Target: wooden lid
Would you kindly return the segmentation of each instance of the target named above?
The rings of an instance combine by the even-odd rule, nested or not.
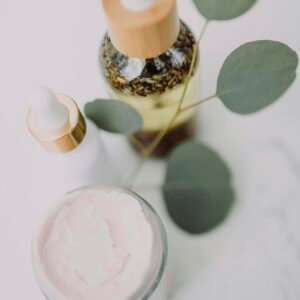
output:
[[[175,42],[179,33],[179,21],[176,4],[176,0],[155,0],[155,3],[150,7],[143,11],[132,11],[127,9],[121,4],[121,0],[103,0],[103,6],[108,22],[110,38],[114,46],[123,54],[130,57],[145,58],[150,58],[155,57],[163,53],[171,47]]]

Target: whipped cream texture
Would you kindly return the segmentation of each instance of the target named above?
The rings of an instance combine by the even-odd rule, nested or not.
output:
[[[153,232],[141,205],[132,195],[123,191],[104,189],[96,189],[91,191],[77,192],[67,197],[63,204],[47,219],[39,233],[36,246],[38,259],[35,268],[39,268],[38,273],[42,271],[52,287],[63,297],[59,299],[74,300],[127,300],[142,284],[146,277],[150,267],[153,247]]]

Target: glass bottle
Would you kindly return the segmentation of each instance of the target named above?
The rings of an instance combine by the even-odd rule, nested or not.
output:
[[[147,147],[155,138],[160,131],[169,123],[175,113],[182,95],[192,61],[195,39],[191,31],[185,23],[178,19],[175,0],[156,1],[151,7],[143,11],[131,11],[122,8],[122,4],[115,4],[121,0],[103,0],[104,10],[108,19],[109,29],[102,42],[99,53],[99,65],[109,89],[110,97],[126,102],[133,106],[142,116],[144,121],[143,128],[134,135],[143,147]],[[193,136],[194,132],[194,110],[190,110],[180,114],[167,134],[153,153],[157,156],[164,156],[177,144]],[[185,97],[183,107],[195,101],[199,91],[197,62]],[[158,11],[163,12],[156,17]],[[116,14],[121,17],[116,19]]]

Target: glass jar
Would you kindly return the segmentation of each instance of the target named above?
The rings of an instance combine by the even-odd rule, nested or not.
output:
[[[61,300],[90,299],[89,297],[83,298],[77,294],[71,297],[65,295],[55,282],[47,274],[45,264],[43,261],[46,252],[42,252],[45,246],[49,246],[53,241],[52,231],[50,229],[53,223],[56,224],[63,221],[61,216],[68,215],[65,211],[61,213],[63,207],[76,203],[85,197],[90,197],[91,194],[106,192],[109,193],[117,193],[136,200],[140,206],[142,212],[151,228],[153,238],[150,263],[145,275],[140,281],[137,288],[131,293],[129,297],[122,299],[120,297],[111,299],[126,300],[146,300],[153,294],[160,282],[165,268],[167,256],[167,239],[164,227],[158,215],[155,211],[146,201],[136,194],[130,191],[122,189],[94,186],[77,189],[77,190],[67,193],[55,208],[44,218],[33,239],[32,248],[32,262],[37,281],[43,293],[48,300]],[[59,231],[59,238],[63,241],[63,232]],[[65,286],[70,283],[65,282],[61,282],[61,286]],[[113,231],[114,224],[110,224],[109,229]],[[46,239],[45,235],[49,235],[50,239]],[[120,273],[116,273],[118,277],[123,270],[122,268]],[[118,247],[116,242],[112,247]],[[56,265],[52,260],[51,265]],[[84,211],[80,211],[80,214],[84,214]],[[63,254],[56,252],[59,256]]]
[[[192,61],[195,39],[191,31],[186,24],[180,21],[180,29],[178,37],[175,43],[164,53],[156,57],[147,59],[130,57],[124,55],[117,50],[112,43],[108,33],[105,36],[101,45],[99,53],[99,65],[109,89],[109,93],[111,97],[125,102],[133,106],[142,115],[144,123],[142,129],[134,135],[145,148],[154,140],[157,135],[170,121],[174,115],[182,95]],[[169,131],[155,151],[153,155],[160,156],[164,156],[175,146],[179,143],[193,136],[194,132],[194,117],[195,110],[190,110],[180,114]],[[184,101],[183,106],[190,104],[198,99],[199,91],[198,62],[197,60]]]

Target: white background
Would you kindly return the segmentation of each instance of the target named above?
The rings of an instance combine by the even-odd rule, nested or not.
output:
[[[278,103],[258,114],[246,117],[235,115],[226,110],[218,100],[205,104],[199,111],[199,138],[215,148],[228,162],[233,172],[237,194],[237,204],[225,224],[214,231],[201,237],[191,237],[179,230],[169,221],[159,192],[140,191],[160,212],[168,229],[170,248],[170,258],[166,277],[170,299],[195,300],[199,299],[258,300],[273,300],[300,299],[300,186],[300,137],[300,85],[298,80],[293,87]],[[27,299],[36,300],[42,298],[33,277],[30,262],[30,245],[33,229],[42,212],[47,209],[52,201],[49,180],[56,174],[42,174],[42,166],[37,167],[34,152],[35,143],[26,130],[25,118],[28,107],[26,96],[29,89],[37,83],[49,85],[56,91],[71,95],[81,105],[97,97],[105,97],[106,93],[97,67],[97,51],[106,27],[99,0],[0,0],[0,212],[0,299],[10,300]],[[284,41],[300,54],[299,16],[300,6],[299,0],[259,0],[257,5],[243,17],[229,22],[217,22],[210,25],[201,46],[202,95],[207,96],[214,92],[218,72],[226,56],[242,43],[257,39],[270,39]],[[118,167],[117,172],[126,174],[135,157],[121,137],[106,137]],[[204,19],[197,14],[188,0],[179,0],[180,16],[199,34]],[[163,177],[164,165],[153,160],[145,168],[142,180],[153,181]]]

